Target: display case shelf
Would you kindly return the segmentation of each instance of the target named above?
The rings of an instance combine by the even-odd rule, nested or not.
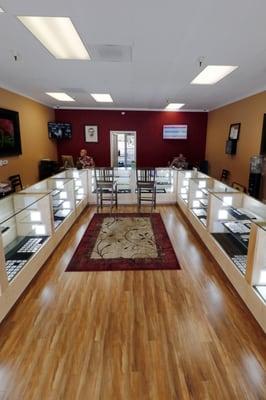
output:
[[[73,179],[74,189],[75,203],[76,207],[79,207],[83,202],[85,206],[86,205],[88,200],[88,174],[87,169],[77,170],[79,169],[68,169],[66,170],[61,172],[53,177],[53,178],[58,179]]]
[[[52,233],[49,195],[35,194],[25,194],[20,192],[1,201],[0,220],[0,225],[2,228],[1,240],[4,253],[5,265],[8,280],[10,283],[26,265],[29,260],[41,249]]]
[[[51,190],[52,199],[52,203],[53,217],[55,229],[57,229],[60,225],[71,213],[75,211],[76,201],[75,197],[74,186],[74,179],[70,178],[63,178],[55,176],[54,177],[47,179],[47,185],[49,190]]]
[[[232,260],[240,272],[245,275],[247,266],[247,258],[249,243],[251,228],[251,224],[266,220],[266,206],[254,199],[240,192],[230,193],[215,193],[211,194],[211,199],[210,216],[208,226],[210,232]]]

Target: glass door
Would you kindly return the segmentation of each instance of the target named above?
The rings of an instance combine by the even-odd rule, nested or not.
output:
[[[136,163],[136,132],[115,131],[111,131],[111,165],[115,167],[122,167],[127,168],[131,166]]]

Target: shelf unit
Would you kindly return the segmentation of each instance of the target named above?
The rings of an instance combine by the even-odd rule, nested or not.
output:
[[[85,169],[81,170],[73,169],[68,169],[64,171],[63,171],[58,174],[55,175],[51,178],[56,179],[68,179],[73,180],[74,189],[75,203],[76,214],[80,216],[81,213],[87,205],[88,203],[88,171]]]
[[[49,194],[25,193],[19,193],[6,197],[0,201],[0,225],[1,229],[0,240],[0,286],[1,290],[0,299],[0,321],[3,319],[18,298],[49,256],[54,248],[52,240],[53,228]]]

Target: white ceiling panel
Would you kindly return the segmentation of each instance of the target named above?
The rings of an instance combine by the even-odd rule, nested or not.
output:
[[[224,0],[219,2],[211,0],[194,1],[166,0],[162,2],[158,0],[132,1],[127,0],[63,1],[63,0],[39,2],[34,1],[0,0],[0,5],[6,12],[0,14],[0,85],[33,98],[50,106],[64,106],[46,95],[45,92],[66,91],[76,99],[73,107],[106,108],[106,104],[95,103],[88,93],[111,93],[114,103],[107,108],[163,109],[168,101],[186,104],[184,109],[189,110],[213,109],[225,104],[266,89],[266,4],[265,0]],[[70,17],[88,51],[95,55],[91,61],[74,61],[56,60],[20,22],[15,16],[65,16]],[[202,55],[206,64],[239,65],[238,69],[214,86],[193,86],[189,84],[200,71],[198,61]],[[107,58],[101,57],[98,49],[102,49]],[[14,55],[19,54],[18,61],[14,61]]]

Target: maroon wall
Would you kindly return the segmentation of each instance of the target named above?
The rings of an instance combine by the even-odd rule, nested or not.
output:
[[[165,166],[172,158],[182,152],[187,160],[194,163],[205,159],[205,152],[207,122],[208,114],[201,112],[173,112],[139,111],[125,111],[125,115],[121,115],[121,111],[89,110],[55,110],[55,117],[57,122],[68,122],[72,123],[72,139],[58,142],[58,156],[65,154],[73,155],[76,160],[81,148],[86,148],[89,154],[94,158],[96,165],[101,166],[106,166],[110,165],[110,130],[125,130],[137,132],[137,166]],[[162,132],[164,124],[188,124],[188,140],[163,140]],[[84,125],[98,125],[98,143],[85,143],[84,138]]]

